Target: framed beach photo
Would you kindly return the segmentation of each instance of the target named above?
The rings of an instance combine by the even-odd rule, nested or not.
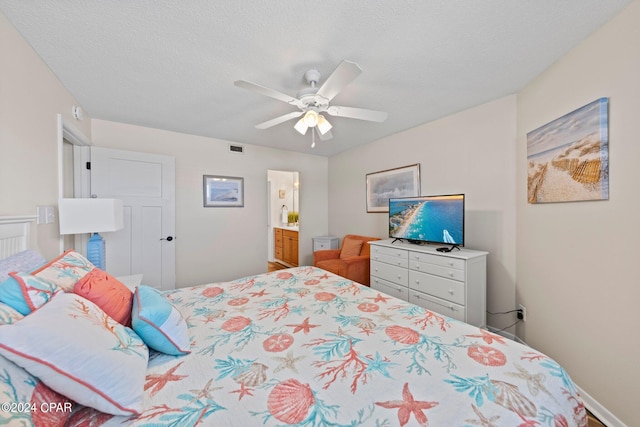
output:
[[[420,195],[420,164],[411,165],[372,173],[366,174],[366,196],[367,212],[389,212],[389,198],[393,198],[412,197]]]
[[[528,192],[528,202],[532,204],[594,200],[607,200],[609,196],[609,147],[608,124],[608,98],[600,98],[580,108],[554,120],[532,131],[527,134]]]
[[[244,178],[240,177],[221,176],[213,175],[203,175],[203,203],[204,207],[244,207]]]

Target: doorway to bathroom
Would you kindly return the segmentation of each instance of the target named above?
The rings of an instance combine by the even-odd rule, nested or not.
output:
[[[267,188],[268,224],[267,228],[268,236],[268,267],[270,272],[277,269],[298,266],[299,250],[298,240],[300,223],[299,200],[300,196],[299,171],[292,171],[268,170]]]

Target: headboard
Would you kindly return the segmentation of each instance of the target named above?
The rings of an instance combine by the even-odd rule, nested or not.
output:
[[[30,229],[32,223],[36,220],[37,216],[34,215],[30,216],[0,216],[0,259],[2,259],[30,248],[31,244]]]

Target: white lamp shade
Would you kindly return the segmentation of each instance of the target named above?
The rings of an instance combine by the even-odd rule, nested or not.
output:
[[[59,199],[59,211],[60,235],[89,233],[110,232],[119,230],[124,228],[123,213],[123,200],[113,199],[83,198]]]
[[[323,115],[318,115],[318,122],[317,127],[319,131],[322,135],[326,134],[329,130],[331,130],[332,126],[325,118]]]
[[[305,122],[304,117],[299,119],[294,127],[294,129],[300,133],[300,134],[305,135],[308,129],[308,125]]]

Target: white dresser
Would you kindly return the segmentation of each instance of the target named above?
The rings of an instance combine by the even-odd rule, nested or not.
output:
[[[372,288],[446,316],[480,327],[486,327],[486,262],[487,252],[467,249],[456,250],[446,253],[436,251],[437,246],[412,244],[388,239],[370,242],[371,249],[370,268],[370,284]]]

